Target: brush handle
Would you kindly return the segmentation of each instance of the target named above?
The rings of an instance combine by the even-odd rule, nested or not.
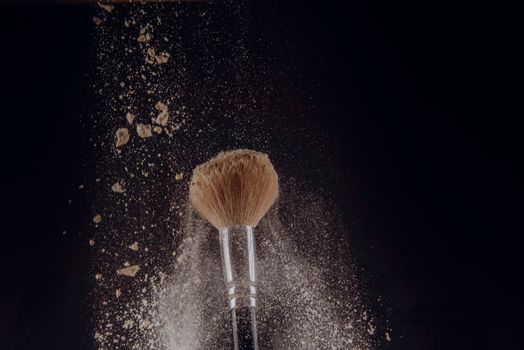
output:
[[[238,308],[231,310],[234,350],[258,350],[258,346],[256,318],[256,309],[244,307],[245,308]]]
[[[220,230],[220,242],[224,276],[227,290],[228,300],[228,305],[231,313],[233,330],[234,346],[234,350],[258,350],[258,344],[256,322],[256,276],[255,253],[255,244],[253,228],[250,226],[233,226]]]

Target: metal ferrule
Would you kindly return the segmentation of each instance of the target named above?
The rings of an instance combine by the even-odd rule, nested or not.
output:
[[[255,255],[255,242],[253,228],[252,226],[232,226],[220,230],[220,242],[224,276],[227,289],[229,307],[230,311],[240,307],[256,308],[256,278]]]

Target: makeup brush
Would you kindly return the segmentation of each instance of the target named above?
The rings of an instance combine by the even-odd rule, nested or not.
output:
[[[189,197],[195,209],[219,231],[219,236],[224,276],[227,290],[229,308],[232,318],[234,350],[258,349],[257,327],[256,326],[257,286],[255,260],[255,247],[254,228],[269,210],[277,198],[279,190],[278,177],[267,155],[256,151],[242,149],[220,153],[207,162],[200,165],[194,169],[189,191]]]

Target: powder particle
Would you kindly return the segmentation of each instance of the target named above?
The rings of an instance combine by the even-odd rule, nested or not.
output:
[[[98,3],[99,7],[100,7],[106,11],[110,13],[111,13],[114,8],[114,6],[110,5],[106,5],[99,2]]]
[[[97,17],[93,17],[93,21],[97,26],[101,26],[99,25],[103,24],[104,20],[101,19]]]
[[[136,128],[138,135],[142,138],[147,138],[152,136],[151,127],[151,125],[147,124],[137,124],[137,128]]]
[[[224,288],[219,257],[207,253],[208,242],[201,238],[180,248],[176,243],[182,238],[207,229],[200,220],[196,221],[180,207],[172,209],[176,216],[169,221],[167,229],[148,227],[158,221],[152,213],[171,202],[174,197],[179,204],[186,196],[186,188],[182,186],[185,176],[181,171],[192,168],[199,157],[211,150],[208,141],[199,137],[201,131],[192,127],[209,120],[198,119],[196,123],[186,123],[185,97],[207,85],[184,71],[198,65],[190,54],[201,46],[210,57],[215,53],[206,49],[215,47],[214,37],[194,40],[188,52],[180,52],[181,57],[189,56],[176,65],[169,61],[161,67],[157,57],[164,51],[175,53],[184,46],[180,21],[171,21],[174,34],[162,32],[167,29],[152,15],[144,15],[141,8],[131,11],[125,22],[120,16],[121,24],[105,23],[96,31],[100,38],[99,65],[105,69],[97,86],[101,88],[100,96],[109,102],[109,109],[104,109],[111,126],[109,133],[125,125],[133,135],[137,122],[149,123],[154,136],[161,129],[161,137],[138,143],[139,149],[133,149],[133,142],[126,146],[125,155],[114,151],[99,164],[104,166],[102,180],[106,187],[101,186],[103,202],[94,207],[120,220],[103,220],[108,234],[100,245],[110,244],[113,248],[104,253],[102,249],[93,249],[105,266],[113,266],[113,274],[104,270],[103,281],[96,282],[95,293],[96,338],[100,349],[212,349],[229,348],[230,333],[223,337],[219,325],[230,323],[227,312],[210,315],[205,312],[225,303],[225,295],[215,292]],[[273,315],[274,309],[262,307],[260,311],[262,327],[267,332],[268,346],[277,349],[340,349],[367,350],[368,326],[360,317],[360,306],[355,297],[349,267],[338,263],[334,250],[348,252],[338,246],[338,226],[328,224],[329,232],[324,232],[325,223],[334,216],[329,212],[303,211],[304,196],[291,195],[283,190],[292,201],[285,202],[295,215],[286,218],[287,224],[297,223],[298,228],[290,229],[273,218],[261,224],[261,257],[269,257],[260,261],[261,289],[269,291],[266,305],[275,305],[289,311],[284,314]],[[311,252],[322,252],[309,260],[296,252],[283,240],[293,236],[305,240]],[[115,180],[125,182],[126,196],[104,196]],[[256,106],[248,102],[246,117],[239,121],[241,129],[256,120],[250,118],[257,115]],[[266,133],[257,132],[254,141],[248,132],[240,141],[267,144]],[[204,106],[221,113],[223,101],[216,98],[208,98]],[[348,280],[331,279],[332,266],[344,267],[340,275],[349,276]],[[169,184],[174,179],[181,182],[169,192],[157,193],[156,188]],[[171,114],[165,128],[157,121],[158,114],[164,111]],[[209,57],[211,68],[221,68],[225,61]],[[137,268],[132,277],[125,274],[134,271],[130,263],[121,264],[132,255]],[[135,239],[141,239],[139,251],[129,251]],[[174,44],[168,46],[159,40],[167,35]],[[176,130],[178,124],[180,137],[163,137]],[[170,260],[179,260],[179,266],[172,272]],[[325,248],[310,237],[319,237],[321,243],[329,241]],[[385,343],[384,329],[376,332]],[[150,321],[162,320],[162,325],[150,325]],[[145,236],[137,237],[143,223]],[[301,299],[301,308],[295,308],[297,297]],[[231,88],[226,81],[221,80],[216,83]],[[128,119],[127,110],[138,114]],[[161,17],[172,19],[173,13],[167,13]],[[171,254],[174,248],[172,259],[165,259],[165,253]],[[107,300],[107,291],[112,295],[112,301]],[[273,270],[282,272],[273,277]],[[117,85],[124,80],[125,88]],[[163,103],[154,106],[161,98]],[[152,246],[149,254],[146,245]],[[121,294],[125,287],[126,297]],[[173,157],[178,153],[184,157]],[[200,113],[195,118],[203,118]]]
[[[129,250],[130,249],[134,251],[138,251],[139,250],[138,243],[139,242],[135,242],[129,246]]]
[[[129,329],[133,327],[134,325],[134,321],[130,319],[129,319],[125,321],[124,322],[124,323],[122,327],[124,329]]]
[[[154,48],[148,48],[147,53],[149,56],[153,57],[157,54],[156,53]]]
[[[133,114],[128,112],[126,115],[126,119],[129,124],[132,124],[135,118],[135,114],[134,116]]]
[[[135,276],[139,270],[140,269],[138,265],[134,265],[132,266],[126,267],[119,269],[116,271],[118,275],[121,275],[129,277],[135,277]]]
[[[166,126],[168,121],[169,115],[168,111],[167,110],[159,113],[155,121],[155,123],[163,126]]]
[[[129,139],[129,132],[127,128],[119,128],[116,132],[116,147],[120,147],[128,143]]]
[[[122,293],[120,289],[116,289],[115,294],[117,299],[118,298],[122,295]]]
[[[168,111],[168,106],[164,103],[162,101],[158,101],[155,106],[155,109],[160,112],[164,111]]]
[[[142,33],[144,34],[140,34],[137,39],[138,42],[143,43],[150,41],[152,37],[151,36],[149,33]]]
[[[154,132],[158,134],[160,134],[162,132],[162,128],[159,126],[154,126],[153,129]]]
[[[155,49],[153,48],[149,48],[148,47],[147,52],[148,57],[146,58],[146,62],[152,64],[156,62],[158,64],[163,64],[167,63],[170,57],[170,54],[166,52],[162,52],[157,55]]]
[[[93,217],[93,222],[97,224],[99,224],[102,220],[102,216],[98,214],[97,215]]]
[[[163,64],[167,63],[170,57],[170,54],[166,52],[163,52],[158,55],[155,56],[155,61],[156,59],[157,64]]]
[[[83,189],[84,187],[83,183],[82,185],[80,185],[79,184],[78,189]]]
[[[385,337],[386,341],[389,341],[387,342],[391,341],[391,337],[389,332],[385,332]]]
[[[89,242],[89,246],[91,246],[91,247],[95,245],[95,241],[92,239],[90,239]]]
[[[119,193],[123,193],[125,190],[121,184],[117,182],[118,183],[113,184],[111,188],[113,192]]]
[[[150,64],[153,64],[154,62],[154,58],[156,54],[154,48],[148,48],[147,52],[148,56],[146,58],[146,62]]]
[[[95,279],[98,280],[100,280],[102,278],[102,274],[100,273],[96,273],[95,275]]]

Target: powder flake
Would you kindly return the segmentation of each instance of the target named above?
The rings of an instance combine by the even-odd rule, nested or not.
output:
[[[129,132],[127,128],[118,128],[116,132],[116,147],[120,147],[128,143],[129,141]]]
[[[136,128],[138,136],[142,138],[148,138],[152,136],[151,125],[147,124],[142,124],[138,123]]]
[[[102,216],[99,214],[98,214],[93,217],[93,221],[96,225],[97,224],[101,223],[102,219]]]
[[[136,116],[133,114],[129,112],[126,115],[126,119],[128,123],[129,124],[133,124],[133,122]]]
[[[170,57],[170,54],[166,52],[163,52],[155,56],[155,61],[156,59],[157,64],[164,64],[168,62]]]
[[[121,193],[125,192],[125,190],[123,186],[118,182],[114,183],[111,188],[113,192],[117,193]]]
[[[169,114],[167,110],[165,111],[161,111],[158,115],[155,121],[155,123],[160,125],[162,126],[166,126],[168,122]]]
[[[135,277],[135,276],[140,269],[138,265],[132,265],[134,266],[125,267],[117,270],[116,273],[119,275],[130,277]]]
[[[102,4],[101,2],[98,2],[98,6],[100,7],[109,13],[111,13],[113,11],[114,7],[113,5]]]

